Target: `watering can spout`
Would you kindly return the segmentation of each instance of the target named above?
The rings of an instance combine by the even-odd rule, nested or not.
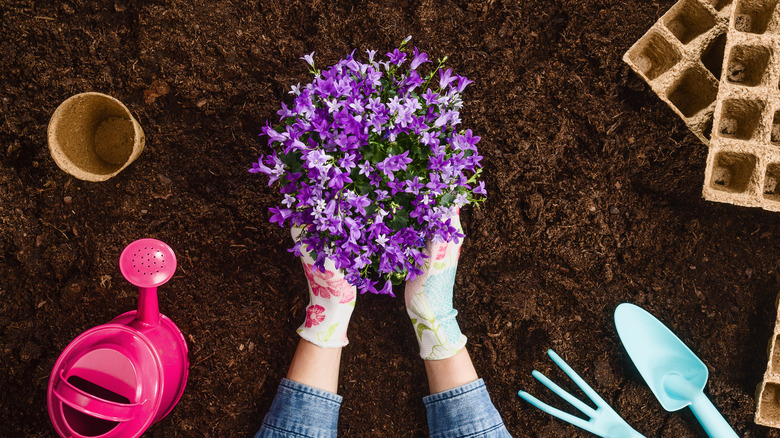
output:
[[[138,308],[136,316],[136,320],[149,326],[157,326],[160,320],[160,316],[158,304],[157,288],[147,288],[139,287],[139,295]]]

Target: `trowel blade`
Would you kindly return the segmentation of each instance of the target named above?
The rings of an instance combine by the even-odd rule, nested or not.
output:
[[[677,373],[690,382],[692,386],[701,391],[705,387],[708,376],[708,368],[684,343],[661,322],[645,310],[633,304],[623,303],[617,307],[614,317],[618,334],[630,358],[643,378],[665,410],[672,412],[690,405],[690,400],[680,400],[678,396],[670,397],[663,384],[664,377],[670,373]]]

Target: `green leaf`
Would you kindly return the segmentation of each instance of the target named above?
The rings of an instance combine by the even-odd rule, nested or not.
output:
[[[360,195],[365,195],[371,192],[372,191],[372,187],[368,179],[364,177],[362,179],[354,181],[355,185],[355,186]]]
[[[422,339],[422,333],[425,331],[423,330],[428,330],[433,331],[430,327],[422,323],[416,326],[418,339]]]
[[[338,323],[337,323],[330,325],[328,329],[324,334],[321,331],[318,335],[318,339],[319,338],[324,342],[326,342],[331,338],[335,331],[338,325]]]
[[[409,212],[413,210],[411,202],[416,198],[414,194],[406,193],[398,193],[395,197],[395,202],[399,205],[403,207],[403,210],[399,211],[399,213],[405,214],[408,218]]]
[[[392,273],[390,279],[392,284],[397,286],[403,283],[404,283],[407,273],[407,269],[402,269],[404,270],[400,272],[396,272]]]
[[[372,163],[374,163],[374,158],[376,149],[373,144],[369,141],[369,147],[368,147],[361,151],[364,158],[368,161]]]
[[[455,194],[451,192],[442,196],[439,200],[439,205],[441,205],[446,207],[451,205],[455,198]]]
[[[409,213],[405,210],[398,210],[390,222],[391,228],[395,230],[399,230],[408,226],[409,220]]]
[[[278,158],[289,168],[299,165],[300,167],[300,156],[295,156],[295,153],[291,153],[289,154],[277,154]]]
[[[389,155],[398,155],[404,152],[404,148],[401,146],[396,142],[392,143],[391,144],[388,148]]]

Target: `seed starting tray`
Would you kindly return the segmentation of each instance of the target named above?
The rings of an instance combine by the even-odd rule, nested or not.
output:
[[[780,313],[779,311],[774,330],[768,346],[768,361],[766,371],[763,377],[763,381],[758,385],[756,393],[756,399],[757,407],[754,421],[757,424],[776,428],[780,427]],[[780,293],[776,302],[776,307],[780,302]]]
[[[681,117],[690,129],[704,144],[709,145],[715,106],[722,70],[724,51],[726,44],[732,0],[680,0],[667,12],[626,52],[623,59],[651,88],[667,105]]]
[[[679,0],[624,56],[624,60],[685,122],[694,134],[710,147],[708,155],[702,194],[708,200],[780,212],[780,60],[780,14],[777,0]]]
[[[737,0],[733,5],[724,57],[723,70],[714,113],[714,119],[703,190],[704,198],[713,201],[780,211],[780,122],[780,13],[777,9],[778,0]]]

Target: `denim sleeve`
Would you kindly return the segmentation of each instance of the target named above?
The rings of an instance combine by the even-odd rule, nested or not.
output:
[[[479,380],[439,393],[426,396],[423,400],[427,410],[429,430],[431,438],[478,437],[483,438],[502,438],[511,437],[502,420],[500,415],[492,403],[483,380]]]
[[[255,438],[309,437],[314,438],[328,438],[337,436],[337,426],[340,407],[343,398],[336,394],[287,379],[283,379],[280,383],[275,397],[270,408],[263,421],[262,425]]]

